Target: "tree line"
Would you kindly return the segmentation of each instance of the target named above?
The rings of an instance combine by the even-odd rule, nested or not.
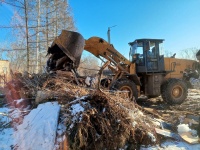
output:
[[[10,61],[11,66],[11,70],[26,71],[34,73],[42,72],[46,62],[46,52],[48,48],[51,44],[54,39],[60,34],[62,29],[75,31],[76,29],[71,9],[67,0],[10,0],[0,0],[1,5],[10,5],[13,11],[13,15],[10,24],[6,27],[12,30],[11,34],[12,38],[11,42],[6,44],[8,47],[1,47],[1,49],[5,50],[7,59]]]

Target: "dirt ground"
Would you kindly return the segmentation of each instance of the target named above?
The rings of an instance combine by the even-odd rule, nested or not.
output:
[[[176,125],[182,122],[183,119],[189,117],[190,119],[194,119],[198,120],[198,119],[200,115],[200,90],[198,89],[189,89],[187,99],[180,105],[175,105],[173,106],[169,105],[163,101],[161,96],[157,98],[146,99],[142,99],[138,101],[138,104],[142,106],[143,107],[151,108],[154,109],[154,112],[159,114],[159,115],[163,117],[164,120],[175,125]]]

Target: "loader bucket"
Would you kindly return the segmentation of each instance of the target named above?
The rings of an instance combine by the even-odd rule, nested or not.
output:
[[[48,51],[48,53],[52,53],[55,51],[53,50],[56,46],[57,47],[64,52],[63,53],[69,57],[73,63],[73,67],[76,68],[78,68],[80,61],[83,49],[84,49],[84,45],[85,41],[82,35],[76,32],[66,30],[62,30],[62,32],[53,42],[51,46]]]

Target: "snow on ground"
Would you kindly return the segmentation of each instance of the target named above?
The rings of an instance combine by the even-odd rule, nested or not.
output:
[[[8,150],[12,148],[9,146],[13,145],[13,140],[12,136],[14,131],[12,128],[4,128],[5,126],[3,125],[10,124],[8,123],[12,120],[6,115],[8,115],[9,109],[5,107],[4,108],[0,108],[0,150]]]
[[[10,147],[13,147],[22,150],[29,149],[33,150],[46,149],[50,150],[54,149],[54,146],[56,139],[57,126],[60,109],[60,107],[57,102],[46,102],[48,103],[41,104],[35,109],[32,110],[28,115],[24,117],[23,123],[17,127],[17,131],[13,131],[13,129],[11,128],[4,129],[3,131],[0,131],[0,150],[6,150],[13,149]]]
[[[5,128],[4,130],[0,130],[0,150],[10,150],[14,148],[12,147],[22,150],[29,149],[33,150],[44,149],[52,150],[55,149],[56,133],[56,131],[59,136],[60,134],[60,139],[57,139],[58,142],[62,141],[63,137],[62,133],[66,130],[66,127],[61,124],[57,125],[58,121],[59,114],[60,108],[59,104],[56,102],[49,102],[41,104],[36,107],[38,108],[32,110],[29,114],[25,116],[22,124],[17,127],[17,131],[13,131],[15,130],[11,128]],[[177,150],[200,150],[200,144],[189,144],[180,139],[178,140],[180,141],[175,141],[168,139],[168,140],[162,143],[161,146],[154,146],[146,148],[142,146],[140,150],[172,150],[170,149]],[[71,106],[73,114],[77,114],[79,112],[84,110],[82,106],[78,104],[75,104]],[[8,117],[0,115],[0,125],[2,122],[7,123],[11,120]],[[5,108],[0,108],[0,113],[2,113],[7,114],[10,110],[11,109]]]
[[[11,148],[14,143],[13,136],[14,131],[13,128],[6,128],[2,131],[0,131],[0,150],[8,150],[13,149]]]
[[[1,108],[0,109],[0,123],[7,123],[11,121],[7,116],[9,111],[10,111],[10,109],[5,107]]]
[[[176,141],[169,140],[165,141],[165,142],[160,145],[162,146],[154,146],[146,148],[145,147],[141,147],[140,150],[200,150],[200,144],[189,144],[183,141]]]

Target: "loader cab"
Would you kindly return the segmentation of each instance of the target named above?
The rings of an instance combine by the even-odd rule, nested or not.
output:
[[[165,40],[161,39],[138,39],[133,42],[131,42],[129,43],[130,47],[130,56],[131,62],[136,63],[136,71],[139,73],[164,72],[164,56],[162,55],[160,55],[160,44]]]

